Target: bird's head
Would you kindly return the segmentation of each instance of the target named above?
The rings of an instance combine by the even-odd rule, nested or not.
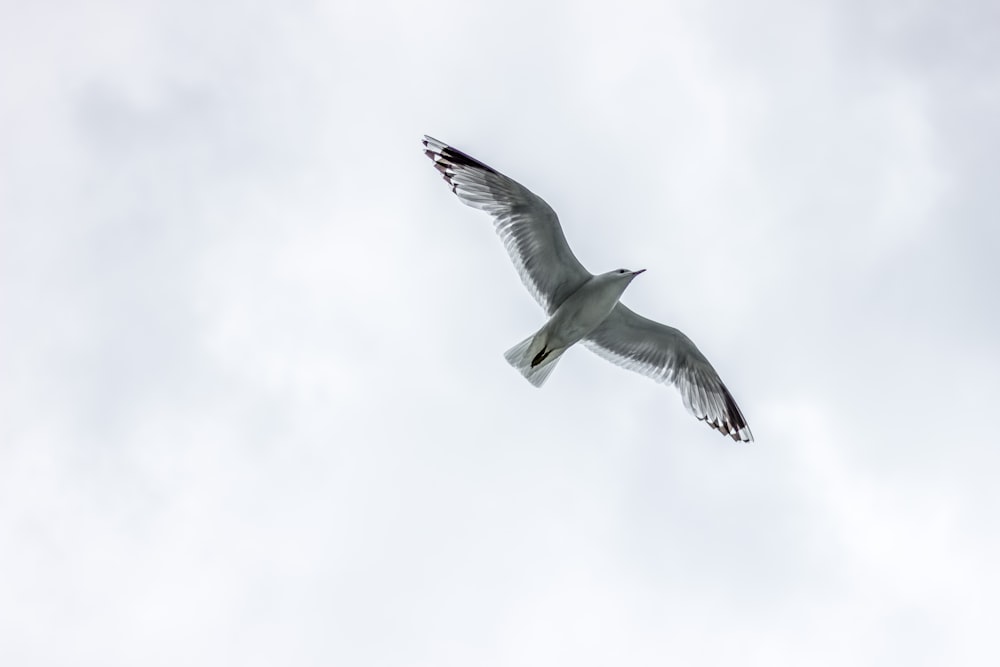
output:
[[[619,296],[624,292],[635,277],[644,271],[644,269],[635,271],[622,268],[606,272],[595,277],[597,282],[606,286],[610,291],[614,292]]]
[[[638,275],[644,272],[646,269],[634,270],[635,271],[622,268],[608,272],[604,275],[611,277],[615,280],[620,280],[630,282]]]

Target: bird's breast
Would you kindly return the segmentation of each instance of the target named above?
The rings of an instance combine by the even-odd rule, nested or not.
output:
[[[587,283],[571,296],[553,313],[548,325],[550,338],[562,346],[568,346],[578,341],[590,333],[603,322],[617,303],[621,293],[618,289],[608,289],[605,285]]]

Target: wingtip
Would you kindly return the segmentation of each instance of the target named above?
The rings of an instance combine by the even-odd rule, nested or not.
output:
[[[752,433],[745,422],[741,425],[734,424],[727,421],[709,420],[708,415],[699,417],[699,421],[706,423],[711,428],[717,431],[724,436],[728,436],[735,442],[750,443],[755,442]]]
[[[750,443],[754,441],[753,435],[748,426],[745,423],[741,426],[734,424],[727,424],[723,432],[731,437],[735,442]]]
[[[441,154],[441,152],[448,148],[447,144],[429,135],[424,134],[421,142],[425,149],[425,153],[429,151],[437,154]]]
[[[439,169],[442,164],[453,170],[460,168],[465,169],[476,169],[495,174],[500,174],[495,169],[446,143],[436,139],[428,135],[424,135],[423,142],[425,149],[425,154],[435,162]]]

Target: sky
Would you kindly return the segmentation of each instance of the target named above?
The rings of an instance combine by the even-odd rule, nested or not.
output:
[[[57,2],[0,3],[0,662],[6,665],[484,665],[992,665],[998,662],[1000,457],[992,429],[1000,396],[1000,317],[996,297],[1000,235],[1000,11],[994,2],[458,2]],[[684,330],[713,362],[748,418],[757,442],[738,446],[685,413],[678,392],[572,348],[540,391],[505,364],[501,353],[543,324],[543,314],[523,288],[485,214],[461,205],[421,152],[425,132],[454,145],[520,181],[556,208],[574,252],[591,271],[646,268],[622,299],[636,311]]]

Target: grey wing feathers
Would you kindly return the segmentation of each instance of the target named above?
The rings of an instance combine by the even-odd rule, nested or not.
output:
[[[537,301],[550,314],[591,276],[570,250],[555,212],[546,202],[521,185],[474,158],[426,135],[423,140],[426,155],[431,159],[453,191],[463,203],[491,214],[497,233],[501,238],[522,280]]]
[[[731,394],[715,370],[694,344],[680,331],[640,316],[619,303],[605,321],[584,340],[585,344],[595,352],[616,364],[641,373],[659,381],[675,385],[681,393],[686,408],[700,420],[736,441],[752,442],[753,437],[745,419]]]

